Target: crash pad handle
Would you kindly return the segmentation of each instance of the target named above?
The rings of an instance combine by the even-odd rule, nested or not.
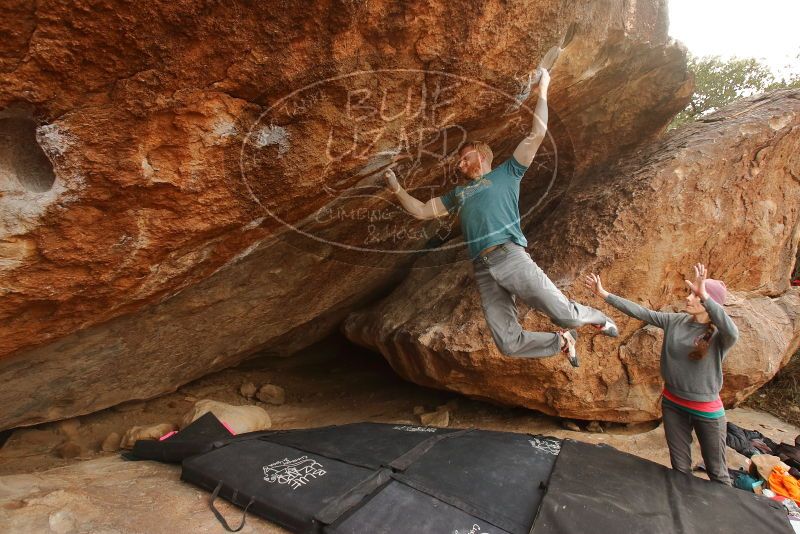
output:
[[[255,499],[251,498],[249,502],[245,507],[243,511],[243,515],[240,524],[237,528],[232,529],[222,515],[214,505],[214,502],[218,496],[224,482],[220,481],[212,493],[209,503],[211,509],[215,516],[225,529],[230,532],[238,532],[245,526],[246,515],[249,508],[253,503]],[[234,491],[232,502],[235,501],[238,491]]]

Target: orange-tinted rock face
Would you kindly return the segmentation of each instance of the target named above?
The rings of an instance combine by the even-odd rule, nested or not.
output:
[[[782,91],[761,98],[739,102],[701,122],[671,133],[602,173],[589,173],[573,181],[552,212],[538,216],[537,223],[526,228],[531,256],[571,298],[606,309],[619,323],[621,337],[614,339],[594,335],[587,327],[578,341],[582,365],[574,371],[563,356],[539,360],[505,357],[497,350],[484,319],[469,262],[465,261],[442,268],[415,269],[396,291],[379,304],[350,315],[343,328],[351,340],[378,349],[400,374],[420,384],[528,407],[567,417],[616,421],[643,421],[659,417],[661,331],[619,313],[589,294],[580,281],[587,272],[600,273],[608,290],[655,309],[682,310],[686,278],[690,278],[691,266],[700,260],[708,266],[711,276],[725,281],[732,294],[728,311],[740,329],[740,338],[724,363],[725,383],[721,398],[729,406],[744,399],[778,372],[800,345],[800,289],[788,286],[800,237],[800,91]],[[522,326],[535,331],[554,331],[558,327],[518,302]]]
[[[452,237],[453,222],[424,223],[408,219],[380,188],[376,176],[389,164],[397,161],[406,186],[423,201],[451,186],[450,157],[465,137],[481,137],[506,154],[531,124],[524,80],[553,45],[564,44],[551,84],[552,132],[561,152],[561,175],[600,167],[659,132],[689,98],[684,52],[667,40],[665,2],[571,2],[551,0],[470,3],[320,2],[302,6],[296,3],[196,2],[10,2],[0,23],[0,292],[0,331],[1,429],[89,412],[124,400],[154,396],[262,349],[285,355],[330,333],[352,307],[391,287],[417,251]],[[529,196],[540,197],[549,173],[532,179]]]

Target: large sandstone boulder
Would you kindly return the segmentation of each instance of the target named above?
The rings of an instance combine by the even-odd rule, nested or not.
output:
[[[0,23],[0,327],[0,429],[86,413],[130,399],[152,397],[260,351],[287,355],[331,333],[353,307],[362,305],[395,284],[417,250],[449,236],[453,227],[409,220],[375,184],[382,168],[397,159],[409,186],[420,198],[444,191],[448,159],[466,135],[483,137],[506,154],[530,123],[528,75],[552,46],[563,46],[552,83],[553,131],[561,151],[562,170],[597,167],[657,134],[688,99],[692,82],[687,78],[684,49],[668,39],[665,0],[577,2],[562,0],[409,3],[335,1],[310,4],[255,2],[154,1],[134,3],[108,0],[97,2],[10,2]]]
[[[740,102],[697,123],[674,131],[605,171],[587,173],[570,184],[548,213],[539,214],[526,229],[532,257],[569,296],[607,310],[618,322],[622,334],[616,339],[593,335],[589,327],[579,341],[582,366],[574,371],[563,357],[534,360],[506,357],[499,353],[484,320],[470,266],[463,251],[452,251],[454,264],[441,268],[422,258],[401,285],[382,302],[350,315],[342,328],[351,340],[380,351],[398,373],[417,383],[573,418],[618,421],[642,421],[658,418],[661,384],[658,363],[662,332],[617,312],[589,294],[580,284],[585,273],[599,272],[609,290],[656,309],[679,310],[693,262],[706,262],[713,277],[724,279],[733,293],[728,311],[739,327],[742,336],[725,362],[725,384],[721,397],[728,407],[741,401],[772,377],[800,346],[800,289],[788,286],[800,238],[800,91],[782,91]],[[555,331],[549,320],[518,302],[522,325],[531,330]]]

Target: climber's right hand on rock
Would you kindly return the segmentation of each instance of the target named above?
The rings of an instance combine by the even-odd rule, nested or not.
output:
[[[392,169],[387,169],[384,174],[385,179],[387,184],[387,187],[391,192],[396,194],[400,190],[400,186],[396,176]]]
[[[541,74],[540,72],[539,86],[540,92],[545,91],[549,87],[550,79],[550,75],[548,70],[540,67]]]

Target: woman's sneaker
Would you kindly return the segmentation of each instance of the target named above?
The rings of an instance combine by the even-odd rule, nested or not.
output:
[[[576,368],[579,367],[579,361],[575,346],[578,335],[575,329],[567,331],[563,331],[559,333],[564,342],[564,344],[561,351],[566,354],[571,365]]]

